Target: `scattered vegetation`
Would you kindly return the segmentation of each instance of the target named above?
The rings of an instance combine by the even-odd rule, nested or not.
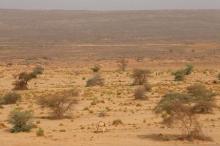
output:
[[[134,80],[133,83],[133,85],[142,85],[147,82],[147,77],[149,76],[150,72],[149,70],[141,69],[134,69],[132,76]]]
[[[87,80],[86,87],[97,86],[103,86],[104,84],[104,80],[101,76],[100,74],[97,74],[95,75],[91,78]]]
[[[14,104],[19,100],[21,99],[21,95],[16,93],[17,92],[10,92],[6,94],[2,97],[1,96],[0,103],[1,104]]]
[[[73,105],[77,103],[77,101],[75,97],[78,96],[78,92],[75,90],[66,90],[64,91],[58,92],[44,96],[45,97],[40,97],[38,100],[38,102],[41,106],[50,108],[52,110],[52,114],[54,118],[59,119],[60,119],[64,118],[65,114],[67,111],[71,111],[73,107]]]
[[[30,131],[33,127],[32,118],[33,116],[31,111],[23,111],[20,109],[17,108],[15,109],[14,110],[10,112],[9,119],[9,123],[13,125],[12,129],[11,130],[12,133],[21,132],[25,132]]]

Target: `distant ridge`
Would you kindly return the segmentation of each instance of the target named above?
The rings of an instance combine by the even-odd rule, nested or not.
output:
[[[122,11],[87,11],[55,10],[20,10],[0,9],[0,42],[5,44],[10,43],[34,42],[40,44],[48,42],[55,43],[69,42],[74,43],[107,43],[130,42],[161,41],[173,41],[177,42],[182,41],[220,41],[220,10],[160,10]]]

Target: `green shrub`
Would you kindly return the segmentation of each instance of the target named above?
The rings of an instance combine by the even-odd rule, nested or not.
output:
[[[62,91],[46,95],[44,97],[40,97],[38,100],[38,104],[39,104],[44,107],[47,107],[52,110],[52,114],[54,118],[59,119],[64,118],[64,114],[68,111],[71,111],[73,106],[73,105],[77,103],[77,101],[75,97],[78,96],[78,92],[75,90],[64,90],[66,91]]]
[[[134,69],[132,76],[134,80],[133,83],[133,85],[142,85],[147,82],[147,77],[149,76],[150,72],[149,70],[141,69]]]
[[[183,81],[185,77],[185,71],[183,70],[179,70],[173,73],[173,74],[175,77],[175,81]]]
[[[100,76],[102,75],[97,74],[95,75],[91,78],[87,80],[86,87],[97,86],[103,86],[104,84],[104,79]]]
[[[13,125],[12,129],[11,130],[12,133],[19,132],[26,132],[31,130],[33,126],[33,124],[31,120],[33,116],[32,117],[32,112],[28,111],[23,111],[20,109],[14,109],[14,110],[10,112],[9,119],[9,123]]]
[[[14,92],[10,92],[6,94],[1,98],[1,104],[14,104],[19,100],[21,99],[21,96],[18,94]]]
[[[192,67],[194,66],[189,64],[185,66],[187,67],[184,69],[178,70],[172,74],[175,76],[175,81],[183,81],[186,75],[190,75],[192,72],[194,67]]]

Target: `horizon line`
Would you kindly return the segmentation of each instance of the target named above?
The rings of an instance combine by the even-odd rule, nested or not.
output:
[[[207,11],[210,10],[220,10],[220,8],[216,9],[217,8],[192,8],[194,9],[190,8],[178,8],[172,9],[174,8],[164,9],[105,9],[107,10],[101,9],[68,9],[54,8],[56,9],[48,8],[38,8],[40,9],[36,8],[0,8],[0,10],[10,10],[31,11],[104,11],[102,12],[109,11],[113,11],[111,12],[118,11],[179,11],[177,10],[182,11],[188,11],[186,10],[192,11],[207,10]]]

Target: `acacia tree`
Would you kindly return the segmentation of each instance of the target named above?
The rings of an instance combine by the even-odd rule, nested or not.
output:
[[[198,120],[198,114],[193,111],[195,104],[192,103],[191,96],[187,94],[177,93],[170,93],[163,96],[163,97],[157,105],[154,110],[156,114],[159,114],[163,120],[163,124],[167,125],[169,127],[177,126],[181,128],[184,138],[191,139],[204,139],[204,135],[202,131],[201,126]]]

